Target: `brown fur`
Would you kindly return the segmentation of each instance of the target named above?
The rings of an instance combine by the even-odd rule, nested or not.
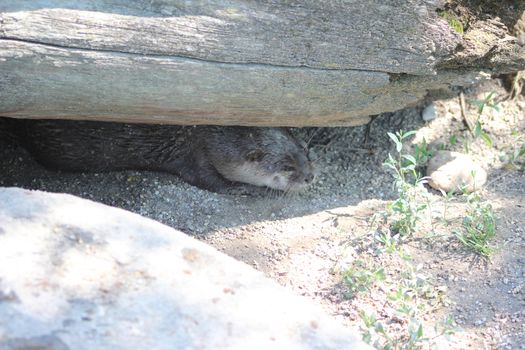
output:
[[[190,184],[216,192],[226,192],[240,182],[258,186],[264,186],[285,191],[302,189],[313,180],[313,170],[305,149],[287,130],[280,128],[228,127],[206,126],[185,126],[138,124],[126,124],[106,122],[52,120],[20,120],[11,122],[22,145],[27,148],[36,160],[48,168],[64,171],[97,172],[131,169],[161,171],[176,174]]]

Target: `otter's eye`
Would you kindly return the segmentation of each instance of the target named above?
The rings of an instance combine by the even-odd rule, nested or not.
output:
[[[248,152],[245,157],[246,159],[247,160],[253,162],[262,160],[264,156],[264,152],[262,150],[258,149]]]

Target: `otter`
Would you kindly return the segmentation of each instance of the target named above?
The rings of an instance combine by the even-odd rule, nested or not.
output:
[[[147,170],[165,172],[175,174],[189,184],[214,192],[226,193],[242,184],[261,186],[283,191],[296,191],[304,188],[314,180],[313,168],[306,148],[284,128],[243,127],[239,126],[187,126],[144,124],[129,124],[110,122],[58,120],[12,120],[11,123],[20,142],[40,164],[49,169],[71,172],[101,172],[125,170]]]

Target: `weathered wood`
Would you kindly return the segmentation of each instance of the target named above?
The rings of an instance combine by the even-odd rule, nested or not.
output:
[[[210,1],[92,0],[78,2],[68,1],[16,1],[2,0],[0,6],[3,13],[2,37],[61,46],[94,50],[184,57],[216,62],[338,69],[355,69],[397,73],[432,74],[437,56],[449,54],[460,40],[443,20],[436,21],[434,7],[421,0],[374,0],[364,5],[359,1],[278,1],[214,0]]]
[[[188,124],[285,125],[352,125],[364,123],[369,115],[400,109],[420,99],[428,90],[452,84],[467,84],[483,76],[480,72],[484,67],[487,73],[497,64],[499,70],[525,68],[525,49],[496,31],[491,45],[485,42],[459,55],[454,50],[466,41],[434,12],[439,1],[412,0],[372,1],[365,5],[357,1],[271,1],[222,0],[208,1],[151,0],[17,1],[0,0],[0,115],[16,117],[89,119]],[[455,73],[443,67],[462,70]],[[484,65],[476,66],[483,59]]]

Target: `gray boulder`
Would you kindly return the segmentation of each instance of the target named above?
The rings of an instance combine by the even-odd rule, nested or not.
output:
[[[72,196],[11,188],[0,188],[0,349],[128,349],[368,349],[355,334],[332,319],[310,301],[294,295],[253,269],[180,232],[135,214]]]

